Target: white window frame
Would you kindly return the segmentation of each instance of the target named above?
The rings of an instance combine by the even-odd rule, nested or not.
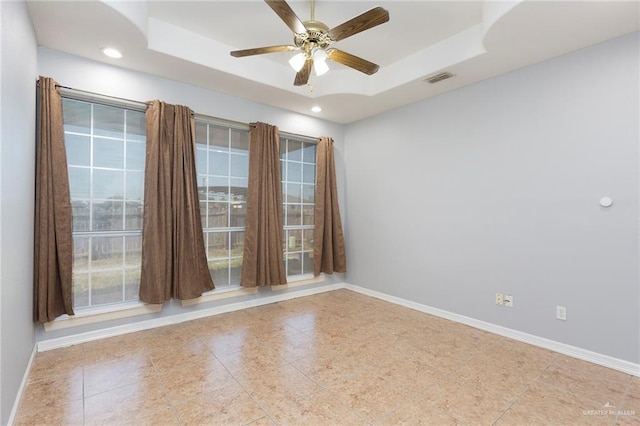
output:
[[[249,132],[249,126],[220,120],[200,115],[195,115],[196,127],[200,125],[206,125],[206,149],[201,148],[196,137],[196,164],[200,163],[197,157],[206,151],[206,171],[197,170],[198,185],[201,179],[207,179],[207,188],[209,187],[208,178],[214,177],[228,180],[228,191],[232,191],[231,179],[243,179],[243,176],[234,176],[232,170],[232,157],[246,155],[238,152],[233,152],[232,143],[232,132],[246,132],[248,142]],[[209,226],[207,217],[201,209],[201,216],[204,240],[208,263],[217,262],[227,262],[227,283],[221,283],[214,278],[215,289],[205,293],[207,295],[227,290],[240,288],[239,282],[232,282],[232,263],[240,261],[238,268],[242,268],[242,254],[233,256],[229,246],[226,258],[216,257],[210,257],[208,240],[210,234],[229,234],[229,245],[231,242],[233,233],[245,233],[245,226],[231,226],[232,208],[238,207],[246,209],[246,200],[232,200],[229,192],[229,198],[223,201],[228,204],[227,227],[217,227]],[[217,173],[211,169],[210,156],[210,151],[221,152],[228,153],[227,175]],[[227,149],[225,150],[218,146],[210,146],[211,126],[225,129],[227,133]],[[210,204],[217,201],[210,199],[211,195],[208,190],[204,201],[207,210]],[[248,185],[248,159],[249,153],[247,144],[247,173],[246,180]],[[199,200],[200,204],[204,200]]]
[[[88,306],[73,306],[77,316],[96,314],[102,314],[106,311],[117,311],[137,306],[145,306],[137,299],[126,299],[126,273],[138,268],[127,267],[125,261],[127,237],[142,237],[142,224],[139,229],[107,230],[86,230],[72,231],[73,238],[88,238],[89,250],[86,269],[77,271],[74,260],[73,273],[73,285],[76,285],[76,273],[87,273],[88,299]],[[93,192],[93,179],[95,170],[102,170],[123,171],[123,188],[126,188],[127,171],[144,172],[144,168],[140,170],[128,169],[126,162],[126,148],[127,138],[126,115],[129,110],[144,114],[146,104],[127,101],[121,101],[107,97],[62,89],[62,98],[74,101],[89,103],[91,107],[91,120],[89,133],[65,131],[65,135],[72,135],[87,136],[91,139],[90,166],[68,164],[68,169],[89,169],[90,180],[89,185],[90,191],[87,201],[92,205],[95,198]],[[92,267],[92,238],[117,237],[122,238],[123,256],[122,268],[116,268],[100,269],[101,272],[122,271],[122,300],[118,301],[97,304],[93,304]],[[94,111],[95,105],[116,108],[123,110],[124,127],[123,140],[123,168],[100,167],[93,165]],[[123,197],[123,228],[126,223],[126,213],[127,199]],[[92,223],[93,209],[89,208],[89,229]],[[121,140],[118,138],[111,138],[107,136],[99,136],[103,139]],[[142,195],[140,201],[141,207],[144,203]],[[74,259],[77,245],[74,243]]]
[[[301,160],[290,159],[288,146],[289,142],[299,143],[315,146],[317,151],[317,139],[281,132],[280,136],[281,152],[281,171],[283,191],[283,256],[288,282],[306,281],[313,280],[313,239],[310,240],[310,247],[306,247],[307,241],[304,236],[306,232],[315,232],[315,224],[304,224],[304,207],[311,208],[313,213],[312,217],[315,217],[315,196],[317,181],[317,172],[316,155],[314,155],[312,163],[303,157],[304,148],[301,152]],[[300,202],[290,202],[287,198],[287,193],[286,189],[289,184],[301,186]],[[288,205],[300,206],[300,224],[288,224],[289,215],[287,209]],[[300,181],[290,181],[287,169],[290,164],[296,164],[300,166]],[[291,240],[290,231],[300,231],[303,235],[301,239],[302,245],[300,249],[291,250],[295,245],[295,240]],[[313,183],[305,182],[304,174],[305,166],[313,166]],[[301,262],[300,269],[302,273],[296,274],[290,273],[290,263],[293,259]],[[304,187],[312,187],[313,192],[313,203],[304,202]],[[283,150],[286,154],[283,159],[282,154]],[[307,261],[311,265],[306,265]],[[291,242],[294,241],[293,247]]]

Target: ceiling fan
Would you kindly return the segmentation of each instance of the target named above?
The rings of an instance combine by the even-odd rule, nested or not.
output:
[[[313,67],[317,75],[322,75],[329,70],[325,60],[329,59],[369,75],[376,73],[380,69],[378,65],[343,51],[328,46],[334,43],[389,21],[389,12],[381,7],[376,7],[330,29],[325,23],[315,20],[315,1],[311,0],[311,19],[303,22],[299,19],[285,0],[264,0],[294,33],[294,45],[280,45],[232,51],[231,56],[240,57],[279,52],[296,51],[301,51],[288,61],[297,73],[293,85],[300,86],[307,84]]]

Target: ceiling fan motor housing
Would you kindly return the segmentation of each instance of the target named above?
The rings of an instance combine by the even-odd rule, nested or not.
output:
[[[310,50],[315,47],[320,47],[324,49],[330,45],[332,41],[327,34],[329,27],[320,21],[310,20],[303,23],[307,31],[303,33],[294,34],[294,44],[305,51]]]

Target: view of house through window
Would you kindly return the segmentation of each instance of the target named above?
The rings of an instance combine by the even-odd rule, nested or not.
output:
[[[141,258],[141,244],[145,151],[145,117],[143,112],[72,99],[63,98],[65,143],[67,155],[73,217],[74,257],[73,272],[74,308],[84,308],[138,299]]]
[[[74,259],[73,270],[74,308],[79,309],[138,300],[141,264],[141,238],[143,207],[145,148],[145,111],[63,97],[64,127],[73,215]],[[217,288],[239,286],[243,252],[249,163],[249,129],[198,118],[196,122],[196,171],[202,224],[209,269]],[[283,235],[284,261],[288,277],[311,274],[313,270],[314,209],[315,193],[315,143],[281,136],[281,160],[284,224]]]

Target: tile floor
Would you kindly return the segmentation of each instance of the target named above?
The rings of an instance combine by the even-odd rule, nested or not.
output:
[[[473,425],[580,424],[615,425],[640,424],[640,378],[618,372],[345,290],[340,290],[37,354],[14,424],[38,424],[259,425],[460,424]]]

